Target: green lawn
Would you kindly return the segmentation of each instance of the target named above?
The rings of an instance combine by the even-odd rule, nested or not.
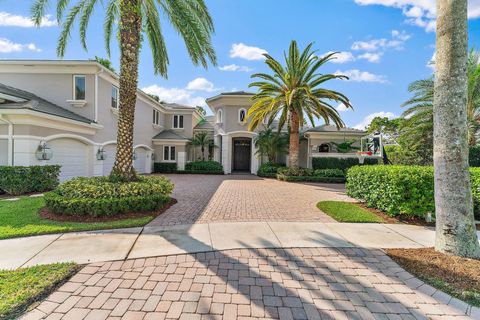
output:
[[[361,207],[354,203],[345,202],[339,201],[322,201],[317,204],[317,206],[319,209],[330,216],[336,220],[340,222],[370,223],[380,223],[384,222],[382,218],[367,210]]]
[[[42,298],[49,293],[59,284],[72,275],[78,270],[78,265],[71,263],[55,264],[37,266],[10,271],[4,270],[0,270],[0,319],[13,319],[21,313],[32,303]]]
[[[44,202],[43,197],[23,197],[16,201],[12,201],[0,200],[0,239],[4,239],[18,237],[54,233],[107,229],[121,228],[143,226],[155,218],[150,216],[108,222],[90,223],[68,222],[53,221],[41,218],[38,214],[38,210],[44,206]]]

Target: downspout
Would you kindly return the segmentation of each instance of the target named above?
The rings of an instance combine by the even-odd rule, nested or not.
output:
[[[13,158],[13,123],[9,120],[7,120],[4,116],[0,114],[0,120],[8,124],[8,134],[7,132],[8,138],[7,157],[7,165],[12,166],[13,166],[14,159]]]

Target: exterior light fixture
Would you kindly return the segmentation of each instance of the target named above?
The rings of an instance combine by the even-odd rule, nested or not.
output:
[[[52,158],[53,154],[51,148],[46,145],[46,142],[41,142],[37,148],[36,152],[35,153],[37,159],[40,160],[49,160]]]
[[[107,155],[104,149],[103,148],[99,148],[97,151],[97,152],[96,156],[97,160],[105,160],[107,157]]]

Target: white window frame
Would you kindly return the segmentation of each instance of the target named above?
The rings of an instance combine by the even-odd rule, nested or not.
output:
[[[87,82],[86,75],[85,75],[75,74],[77,75],[73,75],[73,84],[72,88],[73,90],[72,94],[73,98],[73,101],[84,101],[86,100],[87,90]],[[85,82],[85,97],[82,99],[77,99],[76,94],[76,79],[78,78],[83,78]]]
[[[116,101],[116,106],[114,107],[111,105],[111,108],[118,110],[119,108],[119,88],[116,86],[112,85],[111,98],[111,103],[112,105],[113,99],[113,90],[115,90],[117,94]]]
[[[167,145],[163,146],[163,162],[176,162],[176,146],[172,145]],[[173,152],[173,160],[172,157],[172,148],[174,149]],[[165,152],[166,148],[168,151],[168,153]]]
[[[184,124],[185,119],[184,115],[178,114],[174,115],[173,114],[172,121],[172,128],[175,129],[184,129]],[[175,117],[177,117],[177,125],[175,128]],[[180,116],[182,119],[182,126],[180,126]]]
[[[238,123],[243,124],[247,123],[246,122],[247,116],[247,110],[244,108],[240,108],[238,111],[238,116],[237,114],[238,118],[237,116]],[[240,116],[242,111],[246,112],[245,113],[245,116],[243,121],[241,121],[241,117]]]
[[[223,112],[220,108],[217,112],[216,117],[216,123],[223,123]]]
[[[153,125],[159,126],[160,124],[160,114],[159,110],[158,110],[154,108],[153,110],[152,117],[152,121]]]

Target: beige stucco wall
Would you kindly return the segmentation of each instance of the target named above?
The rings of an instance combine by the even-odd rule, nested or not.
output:
[[[0,72],[0,83],[30,92],[44,99],[85,117],[92,120],[95,118],[95,110],[94,106],[95,100],[95,76],[92,74],[86,74],[86,98],[87,104],[83,107],[75,107],[70,105],[67,100],[73,100],[73,78],[74,74],[59,74],[37,73],[4,73]]]
[[[331,147],[330,152],[336,152],[336,148],[334,144],[330,142],[341,143],[345,141],[350,141],[354,140],[356,142],[352,145],[359,148],[360,146],[360,141],[361,135],[349,135],[333,136],[325,135],[325,137],[311,137],[310,140],[310,145],[313,146],[318,146],[322,144],[329,144]],[[313,150],[313,152],[317,152],[317,150]]]
[[[6,139],[0,139],[0,165],[7,165],[8,163],[8,152],[7,154],[8,146],[8,140]]]
[[[165,114],[165,129],[171,129],[188,138],[191,138],[193,135],[193,127],[197,124],[194,124],[194,120],[192,118],[192,113],[188,113],[184,111],[178,111],[180,112],[176,112]],[[184,128],[182,129],[174,129],[173,126],[173,116],[176,115],[183,115],[184,119],[183,122]]]

